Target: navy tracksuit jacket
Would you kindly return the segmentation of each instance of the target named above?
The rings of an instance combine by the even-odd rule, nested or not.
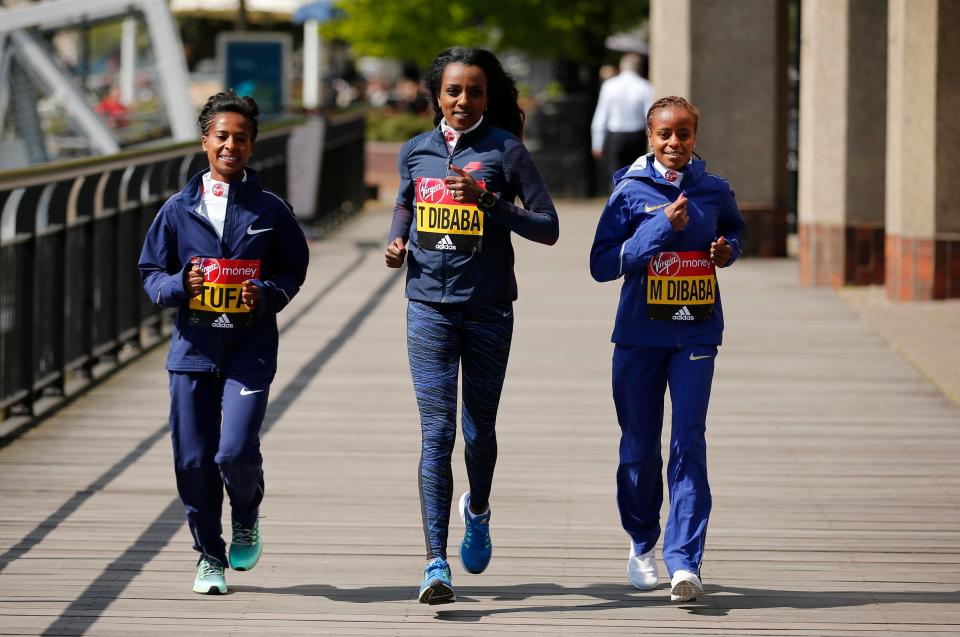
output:
[[[202,173],[196,175],[161,207],[149,230],[138,262],[145,291],[156,305],[177,308],[166,366],[169,372],[171,397],[171,425],[178,490],[185,507],[196,550],[227,565],[220,520],[224,486],[230,499],[233,520],[249,528],[256,521],[263,494],[262,458],[259,446],[259,432],[265,412],[270,384],[276,371],[278,340],[276,316],[296,295],[305,278],[309,255],[305,237],[288,203],[261,187],[256,172],[247,168],[243,180],[230,184],[222,240],[207,219],[196,212],[201,197]],[[194,257],[259,261],[259,303],[250,326],[228,328],[229,322],[218,322],[219,327],[191,324],[184,279]]]

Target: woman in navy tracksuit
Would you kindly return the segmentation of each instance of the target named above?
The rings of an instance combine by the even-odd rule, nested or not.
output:
[[[517,297],[511,232],[549,246],[557,241],[558,217],[547,188],[520,138],[523,120],[514,83],[491,52],[456,47],[439,53],[425,81],[431,94],[437,128],[405,142],[397,158],[401,181],[385,256],[388,267],[407,265],[407,326],[408,354],[421,421],[422,441],[419,480],[427,562],[418,600],[431,605],[455,601],[446,551],[450,507],[453,489],[451,458],[456,432],[458,370],[463,367],[462,423],[470,488],[459,500],[459,509],[465,523],[465,535],[460,547],[460,559],[467,572],[478,573],[485,569],[491,557],[489,497],[497,451],[495,432],[496,415],[510,349],[513,325],[512,303]],[[519,196],[523,209],[512,203]]]
[[[730,266],[741,253],[740,236],[744,225],[728,183],[705,171],[705,162],[690,159],[696,142],[698,110],[681,97],[666,97],[654,103],[647,114],[648,140],[653,151],[614,175],[616,185],[600,219],[590,257],[591,274],[598,282],[624,278],[613,336],[613,396],[622,433],[617,481],[617,497],[622,524],[632,540],[628,563],[628,578],[637,589],[651,589],[659,582],[653,549],[660,535],[659,513],[663,497],[661,439],[665,388],[670,388],[672,411],[671,443],[667,472],[670,506],[663,542],[663,559],[671,578],[671,598],[675,601],[691,601],[703,592],[699,573],[712,498],[707,479],[705,423],[717,349],[722,339],[723,319],[714,268]]]
[[[237,97],[232,91],[211,96],[199,117],[203,148],[209,161],[209,170],[199,173],[161,207],[147,234],[139,262],[145,290],[156,305],[178,308],[167,361],[171,398],[170,420],[177,486],[200,559],[193,589],[197,593],[226,593],[225,566],[246,571],[255,565],[263,548],[257,519],[264,488],[259,438],[270,386],[276,370],[278,339],[276,316],[290,301],[304,282],[309,252],[303,232],[287,201],[262,188],[256,173],[246,167],[257,132],[258,107],[251,97]],[[224,488],[230,500],[233,538],[228,557],[220,523]]]

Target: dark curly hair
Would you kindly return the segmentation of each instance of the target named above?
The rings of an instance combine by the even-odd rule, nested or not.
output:
[[[699,110],[684,98],[679,96],[668,96],[659,99],[653,103],[648,110],[646,119],[647,123],[647,131],[653,131],[652,120],[652,116],[655,111],[662,109],[674,107],[678,107],[686,109],[694,119],[694,131],[696,133],[699,119]]]
[[[487,110],[484,116],[485,121],[494,126],[502,128],[518,137],[522,137],[525,114],[518,104],[518,92],[514,80],[504,69],[494,54],[487,50],[459,47],[452,47],[439,53],[433,61],[424,81],[429,92],[434,113],[434,124],[439,124],[443,116],[438,102],[444,70],[450,63],[460,63],[470,66],[476,66],[483,70],[487,80]]]
[[[225,92],[219,92],[208,99],[199,116],[198,122],[202,135],[206,135],[211,124],[218,114],[224,112],[235,112],[246,118],[251,127],[251,141],[255,141],[258,133],[258,127],[259,107],[253,98],[249,96],[238,96],[232,88]]]

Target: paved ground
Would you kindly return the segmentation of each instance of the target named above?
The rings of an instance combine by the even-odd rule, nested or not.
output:
[[[923,375],[955,402],[960,405],[960,366],[957,355],[960,350],[960,299],[940,301],[905,303],[895,303],[888,300],[881,286],[863,288],[846,288],[840,291],[840,295],[858,310],[865,322],[881,336]]]
[[[629,589],[624,574],[627,540],[618,526],[613,490],[618,435],[609,392],[610,329],[619,286],[590,281],[585,265],[599,203],[561,202],[561,241],[552,248],[517,241],[520,285],[515,341],[499,424],[501,454],[493,494],[495,557],[487,574],[472,577],[453,564],[459,602],[440,610],[415,603],[423,550],[416,485],[419,430],[405,357],[402,290],[398,276],[381,265],[387,218],[383,208],[373,209],[315,247],[310,280],[284,318],[281,361],[264,438],[268,494],[263,508],[266,554],[255,571],[228,575],[232,594],[214,599],[190,593],[194,558],[175,492],[165,423],[166,389],[162,351],[144,358],[0,451],[0,635],[307,635],[639,634],[862,635],[919,633],[953,635],[960,631],[960,411],[927,376],[944,385],[930,359],[949,369],[956,348],[929,347],[919,356],[917,342],[948,343],[957,336],[955,306],[892,307],[910,325],[910,334],[891,346],[882,335],[902,330],[874,298],[798,287],[794,261],[745,260],[720,274],[729,329],[719,358],[708,427],[714,510],[703,573],[707,594],[692,604],[671,604],[666,588],[644,593]],[[453,550],[462,528],[455,515],[450,538]],[[458,486],[465,484],[460,451],[455,466]]]

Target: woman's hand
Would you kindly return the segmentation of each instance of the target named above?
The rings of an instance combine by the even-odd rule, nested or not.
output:
[[[715,266],[720,267],[726,267],[732,256],[732,246],[726,242],[725,237],[721,236],[715,241],[711,243],[710,252],[710,257]]]
[[[689,222],[689,217],[687,211],[687,198],[682,191],[680,196],[671,204],[664,209],[664,213],[670,222],[674,231],[678,232],[684,229]]]
[[[451,196],[455,201],[466,203],[477,203],[478,197],[484,190],[474,178],[468,173],[456,165],[451,164],[450,168],[456,174],[445,177],[445,182],[447,189]]]
[[[204,278],[202,270],[198,265],[194,264],[187,274],[186,281],[187,294],[191,298],[197,297],[202,293]]]
[[[387,267],[394,268],[398,268],[402,266],[407,252],[404,239],[397,237],[390,242],[386,247],[385,256],[385,260]]]
[[[250,280],[245,280],[241,285],[241,299],[250,312],[254,312],[258,306],[259,300],[259,289],[257,285]]]

